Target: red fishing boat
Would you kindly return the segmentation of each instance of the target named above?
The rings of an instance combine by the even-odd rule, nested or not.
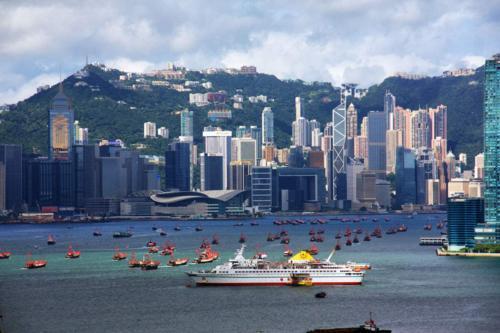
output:
[[[160,264],[160,261],[152,260],[150,256],[147,254],[145,254],[142,261],[140,261],[140,266],[142,270],[152,270],[157,269]]]
[[[148,252],[151,253],[157,253],[159,252],[159,248],[156,246],[151,246],[153,247],[149,247]]]
[[[346,241],[346,245],[345,243],[346,246],[351,246],[352,244],[352,242],[349,236]]]
[[[324,240],[324,239],[323,235],[319,234],[321,235],[317,235],[316,238],[316,242],[323,242]]]
[[[79,252],[81,251],[74,250],[71,245],[69,245],[68,250],[65,256],[66,258],[73,259],[79,258],[81,253]]]
[[[338,232],[335,237],[335,239],[341,239],[342,237],[342,236],[341,232]]]
[[[115,253],[113,255],[112,259],[116,261],[120,261],[125,259],[127,258],[127,254],[119,251],[119,248],[115,248]]]
[[[11,252],[0,252],[0,260],[3,259],[9,259],[11,255]]]
[[[288,244],[290,243],[290,239],[289,237],[285,237],[281,239],[280,243],[283,244]]]
[[[370,241],[371,239],[371,238],[368,232],[365,234],[364,241]]]
[[[156,242],[150,240],[150,241],[147,242],[146,246],[148,247],[152,247],[156,246]]]
[[[319,253],[319,249],[318,248],[315,244],[311,244],[310,248],[307,250],[306,250],[309,254],[313,255],[317,255]]]
[[[160,254],[163,255],[168,255],[172,256],[176,248],[174,244],[169,242],[166,242],[164,245],[162,250]]]
[[[32,260],[31,255],[32,254],[28,254],[25,263],[24,267],[28,269],[33,269],[42,268],[46,266],[48,262],[49,261],[43,260]]]
[[[293,256],[293,252],[286,244],[283,254],[285,257],[289,257]]]
[[[341,245],[339,240],[338,239],[335,247],[335,250],[341,250]]]
[[[245,243],[246,241],[246,236],[245,236],[242,234],[240,234],[239,243]]]
[[[131,256],[128,262],[128,266],[132,268],[140,267],[141,265],[140,261],[136,258],[136,256],[134,252],[132,252]]]
[[[167,263],[168,266],[178,266],[185,265],[188,263],[189,259],[187,258],[177,258],[177,259],[172,256],[174,255],[171,255],[171,257],[169,261]]]
[[[350,237],[352,233],[349,227],[347,227],[345,232],[344,235],[346,237]]]
[[[202,252],[196,251],[199,253],[198,257],[193,261],[199,264],[208,263],[215,261],[219,257],[219,253],[217,251],[213,251],[210,246],[201,251]]]
[[[55,238],[51,235],[49,235],[48,238],[47,243],[48,245],[52,245],[56,244]]]
[[[314,228],[311,228],[309,232],[309,235],[315,235],[316,232],[315,232]]]

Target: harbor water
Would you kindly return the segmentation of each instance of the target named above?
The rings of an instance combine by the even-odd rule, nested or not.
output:
[[[36,225],[0,225],[0,251],[12,251],[11,259],[0,260],[0,331],[8,333],[43,332],[304,332],[316,328],[358,326],[368,318],[371,311],[379,327],[399,332],[490,332],[500,325],[500,259],[486,258],[437,257],[435,247],[419,246],[419,238],[425,236],[440,236],[435,224],[447,216],[436,214],[425,214],[412,217],[404,215],[365,215],[365,220],[357,223],[330,221],[330,216],[320,216],[329,222],[323,225],[273,225],[274,217],[258,219],[259,226],[251,226],[249,221],[150,221]],[[363,228],[359,243],[345,247],[345,237],[341,239],[342,249],[335,254],[333,260],[339,263],[347,261],[368,262],[374,267],[368,271],[361,286],[276,287],[193,287],[185,271],[210,268],[229,259],[240,245],[238,241],[242,232],[247,238],[246,256],[253,256],[257,250],[266,252],[271,260],[286,260],[282,255],[284,247],[279,241],[266,242],[267,233],[288,230],[291,241],[289,247],[296,252],[310,246],[308,231],[312,228],[325,230],[325,242],[316,244],[320,250],[317,258],[325,258],[336,243],[335,234],[348,228]],[[162,263],[158,270],[148,271],[128,268],[126,260],[118,262],[110,260],[116,248],[129,254],[134,251],[140,259],[147,251],[146,244],[150,239],[161,245],[168,240],[176,245],[175,256],[194,258],[198,247],[204,239],[211,240],[213,235],[218,235],[221,244],[213,246],[221,253],[220,259],[211,264],[167,267],[168,256],[152,255]],[[32,253],[34,259],[40,258],[48,260],[47,268],[28,270],[22,268],[28,252]],[[382,238],[363,242],[365,231],[370,232],[379,225],[383,231]],[[65,259],[65,252],[70,244],[82,253],[79,259]],[[408,231],[385,235],[387,228],[403,223],[408,227]],[[112,238],[113,232],[130,230],[134,235],[130,238]],[[316,220],[314,216],[280,217],[279,219]],[[57,244],[50,246],[46,243],[49,234],[54,235]],[[153,225],[167,231],[165,238],[152,229]],[[326,291],[327,297],[319,300],[313,296],[320,291]],[[427,223],[433,223],[432,231],[425,231],[423,227]],[[92,236],[95,229],[101,230],[102,237]],[[195,231],[196,226],[203,226],[203,231]],[[180,226],[181,231],[173,231],[176,225]],[[244,226],[232,226],[241,222]]]

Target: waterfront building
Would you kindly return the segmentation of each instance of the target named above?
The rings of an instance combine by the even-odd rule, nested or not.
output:
[[[187,110],[189,109],[185,109],[180,112],[180,135],[182,136],[189,137],[193,137],[193,111]]]
[[[376,181],[377,177],[376,173],[372,172],[368,170],[364,170],[356,175],[356,196],[358,203],[359,201],[360,208],[366,208],[364,209],[372,208],[376,201]]]
[[[0,144],[0,210],[11,210],[16,212],[20,211],[23,200],[23,176],[22,167],[23,163],[22,150],[22,146],[13,144]]]
[[[357,136],[358,134],[357,128],[358,126],[358,116],[357,111],[352,102],[347,109],[346,122],[346,137],[349,138],[353,138]]]
[[[222,155],[212,155],[205,153],[200,153],[200,183],[201,191],[214,190],[223,190],[223,159]]]
[[[466,248],[472,248],[475,244],[475,229],[477,225],[484,221],[484,200],[480,198],[467,198],[461,197],[450,198],[448,201],[447,216],[448,250],[453,251],[457,251]]]
[[[380,207],[385,208],[387,209],[391,207],[390,186],[391,186],[389,181],[380,179],[376,179],[375,184],[375,194],[377,203]]]
[[[190,143],[175,141],[168,146],[168,149],[165,154],[165,183],[167,190],[191,191],[192,185],[192,180]]]
[[[364,164],[362,161],[355,159],[349,159],[346,168],[346,189],[347,187],[346,199],[352,202],[357,202],[357,186],[356,188],[357,183],[356,178],[357,180],[357,175],[361,173],[364,169]]]
[[[71,151],[74,138],[74,113],[71,106],[70,100],[64,93],[62,83],[60,83],[58,92],[54,98],[49,113],[49,158],[59,160],[69,160],[70,158]]]
[[[251,179],[251,196],[252,206],[258,208],[259,211],[265,211],[270,212],[273,206],[273,171],[271,167],[265,167],[257,166],[252,168]]]
[[[440,204],[439,183],[439,179],[427,179],[426,182],[426,199],[425,204],[428,205],[438,205]]]
[[[474,178],[481,179],[485,178],[484,177],[484,154],[482,153],[480,153],[476,155],[474,161]]]
[[[448,198],[459,196],[469,197],[469,182],[471,182],[467,179],[461,178],[452,178],[448,183]]]
[[[368,151],[367,162],[367,169],[378,174],[379,179],[385,179],[386,169],[386,121],[385,114],[382,112],[369,111],[368,115],[367,138]]]
[[[262,112],[261,116],[262,136],[262,140],[263,144],[270,144],[274,143],[274,115],[272,111],[271,107],[265,107]]]
[[[386,173],[394,173],[395,171],[396,148],[403,145],[403,140],[402,131],[398,129],[399,130],[387,130],[386,133]]]
[[[144,128],[144,138],[155,138],[157,133],[156,128],[156,123],[152,122],[145,122],[143,126]]]
[[[232,161],[230,164],[231,175],[230,180],[230,190],[251,190],[251,172],[253,166],[251,162],[247,161]]]
[[[417,201],[416,166],[416,162],[415,155],[412,150],[402,147],[398,147],[396,153],[396,206],[399,207],[405,204],[415,204]]]
[[[384,112],[386,123],[386,129],[393,129],[393,120],[392,120],[396,106],[396,100],[395,96],[391,94],[389,90],[386,90],[384,97]]]
[[[229,166],[232,159],[231,153],[232,149],[231,150],[232,144],[231,146],[232,135],[231,131],[225,131],[219,128],[209,127],[205,127],[203,132],[203,136],[205,139],[205,152],[209,154],[221,154],[223,157],[223,188],[228,190],[229,184]]]
[[[87,144],[83,145],[74,145],[73,161],[75,170],[75,205],[79,210],[84,208],[88,199],[97,197],[98,189],[98,166],[99,168],[98,160],[99,148],[95,145],[90,145]]]
[[[279,206],[282,211],[312,211],[310,210],[319,211],[326,198],[325,187],[326,183],[323,169],[311,168],[295,168],[285,167],[277,169],[278,185],[277,189]]]
[[[304,156],[303,147],[299,146],[298,147],[292,146],[291,146],[289,150],[287,163],[289,167],[296,168],[300,168],[304,167],[305,162],[304,160]]]

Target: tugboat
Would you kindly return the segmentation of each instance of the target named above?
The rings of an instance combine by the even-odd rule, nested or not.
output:
[[[102,236],[102,233],[97,229],[95,229],[93,233],[93,236],[98,237]]]
[[[48,262],[47,260],[32,260],[31,255],[32,254],[28,254],[25,263],[24,267],[28,269],[33,269],[42,268],[46,266]]]
[[[128,266],[131,268],[141,267],[141,262],[137,259],[135,254],[136,253],[132,252],[131,256],[128,262]]]
[[[115,261],[119,261],[123,260],[127,258],[127,254],[119,251],[119,248],[117,248],[116,247],[115,252],[112,258]]]
[[[240,234],[239,243],[243,244],[244,243],[246,242],[246,237],[242,234]]]
[[[158,261],[152,260],[150,256],[146,254],[145,254],[142,261],[140,261],[140,266],[142,270],[153,270],[157,269],[160,264],[160,261]]]
[[[337,251],[342,249],[341,248],[340,242],[338,239],[337,242],[335,246],[335,250]]]
[[[75,259],[80,257],[80,251],[74,250],[71,245],[69,245],[68,250],[65,257],[71,259]]]
[[[179,258],[177,259],[172,256],[174,255],[171,255],[171,258],[167,263],[168,266],[178,266],[185,265],[188,263],[189,259],[187,258]]]
[[[307,250],[305,251],[312,255],[317,255],[319,253],[319,249],[318,248],[315,244],[311,244],[310,248]]]
[[[11,255],[11,252],[0,252],[0,260],[3,259],[9,259]]]
[[[285,246],[285,250],[284,250],[283,254],[285,257],[289,257],[293,256],[293,251],[287,246]]]
[[[55,238],[51,235],[48,236],[47,245],[55,245],[56,243]]]
[[[349,236],[346,241],[346,245],[345,243],[346,246],[351,246],[352,244],[352,242]]]
[[[113,234],[113,238],[127,238],[132,237],[132,233],[129,231],[123,232],[123,231],[121,232],[114,232]]]
[[[211,242],[214,246],[215,245],[219,244],[219,240],[217,235],[213,235],[213,237]]]
[[[200,252],[198,258],[195,259],[194,262],[200,264],[209,263],[214,261],[218,258],[219,254],[217,251],[213,251],[209,245],[207,248]]]

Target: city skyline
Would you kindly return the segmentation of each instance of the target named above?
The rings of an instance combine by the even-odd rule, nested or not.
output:
[[[442,71],[464,67],[479,67],[487,57],[496,52],[493,45],[498,45],[499,15],[497,1],[479,3],[465,0],[449,2],[434,1],[423,3],[412,1],[397,3],[390,1],[316,4],[311,2],[287,2],[287,10],[280,15],[274,14],[278,8],[282,9],[284,3],[248,3],[240,8],[223,1],[214,2],[204,13],[197,10],[196,2],[186,2],[182,7],[173,3],[152,4],[148,7],[122,2],[110,2],[96,15],[88,15],[95,3],[91,1],[80,3],[66,2],[56,5],[52,2],[28,3],[1,3],[0,8],[7,18],[2,24],[4,33],[0,39],[0,78],[0,103],[14,103],[33,94],[38,86],[56,83],[61,73],[65,76],[82,67],[86,58],[128,71],[146,71],[165,67],[169,61],[195,69],[207,67],[238,67],[242,65],[255,65],[263,72],[274,74],[283,79],[294,78],[332,82],[337,85],[343,82],[357,82],[366,87],[400,71],[438,76]],[[68,28],[55,32],[47,20],[55,14]],[[214,43],[206,43],[210,38],[222,34],[227,37],[219,41],[224,47],[213,48]],[[215,12],[221,15],[221,20],[212,21]],[[453,38],[457,30],[461,35],[461,39]],[[381,37],[393,41],[389,46]],[[307,17],[299,16],[303,11],[307,11]],[[365,47],[366,39],[374,42]],[[201,23],[206,29],[195,29]],[[396,53],[392,45],[399,45]],[[41,42],[50,47],[39,47]],[[227,25],[221,26],[222,17]],[[276,45],[289,45],[283,49]],[[372,22],[368,27],[363,21]],[[406,38],[411,30],[412,38]],[[371,20],[365,19],[369,12]],[[447,29],[436,29],[443,26]]]

